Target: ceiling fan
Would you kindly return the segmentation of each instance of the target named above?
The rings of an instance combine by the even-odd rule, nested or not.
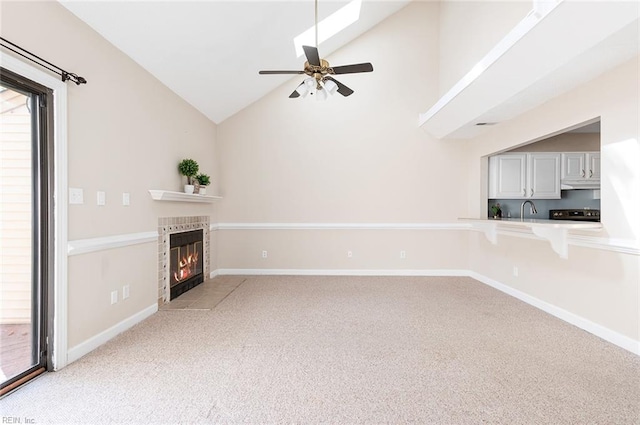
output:
[[[364,63],[331,67],[328,61],[320,58],[317,47],[318,43],[318,0],[315,0],[315,36],[316,46],[302,46],[307,60],[304,64],[304,70],[263,70],[259,71],[259,75],[292,74],[305,74],[309,76],[290,94],[289,98],[306,97],[306,95],[315,95],[318,100],[325,100],[328,94],[332,94],[337,92],[346,97],[354,93],[354,91],[348,87],[332,77],[332,75],[336,75],[369,72],[373,72],[373,67],[371,63]]]

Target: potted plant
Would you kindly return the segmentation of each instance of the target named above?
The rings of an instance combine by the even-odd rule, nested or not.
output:
[[[184,186],[184,192],[190,194],[194,192],[193,178],[197,175],[199,169],[199,165],[195,160],[189,159],[184,159],[179,163],[178,168],[180,174],[187,177],[187,185]]]
[[[498,219],[502,218],[502,211],[499,203],[496,204],[491,206],[491,210],[494,219]]]
[[[201,173],[196,176],[195,175],[195,180],[197,180],[200,186],[198,192],[199,194],[204,195],[206,194],[206,186],[210,185],[211,181],[210,176]]]

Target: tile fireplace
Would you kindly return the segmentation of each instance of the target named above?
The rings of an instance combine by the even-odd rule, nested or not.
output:
[[[190,217],[163,217],[158,220],[158,253],[159,257],[158,268],[158,303],[163,304],[168,302],[203,282],[209,273],[209,216],[194,216]]]

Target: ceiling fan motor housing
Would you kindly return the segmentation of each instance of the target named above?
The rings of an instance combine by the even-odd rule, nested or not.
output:
[[[332,68],[330,68],[329,62],[321,58],[320,62],[320,66],[310,65],[308,61],[305,62],[304,67],[304,73],[316,79],[319,87],[320,85],[320,81],[322,81],[323,77],[328,74],[332,74],[333,72]]]

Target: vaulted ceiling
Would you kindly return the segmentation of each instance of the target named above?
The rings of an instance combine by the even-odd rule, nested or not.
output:
[[[260,69],[302,69],[305,58],[297,56],[292,39],[314,25],[314,2],[309,0],[265,1],[62,1],[63,5],[167,86],[214,122],[219,123],[257,100],[281,84],[289,80],[291,76],[258,76]],[[362,0],[359,20],[319,45],[321,56],[325,57],[365,32],[406,5],[411,0]],[[348,4],[349,0],[327,1],[319,0],[318,15],[320,21]],[[354,58],[353,62],[365,62],[367,58]]]

